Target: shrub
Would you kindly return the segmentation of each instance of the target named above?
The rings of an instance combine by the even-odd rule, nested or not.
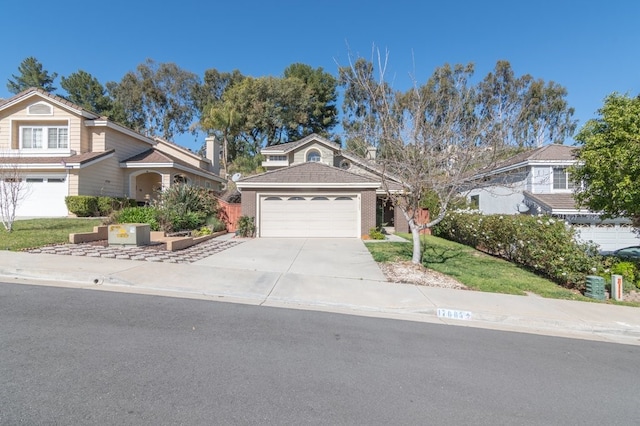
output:
[[[370,238],[374,240],[384,240],[385,238],[384,234],[377,228],[371,228],[368,235],[369,235]]]
[[[158,219],[159,213],[157,209],[152,207],[127,207],[114,214],[113,221],[116,223],[145,223],[150,225],[150,231],[158,231],[160,228]]]
[[[243,215],[238,220],[237,235],[241,237],[253,237],[255,232],[255,224],[254,217]]]
[[[192,236],[195,237],[203,236],[212,234],[212,230],[207,226],[204,226],[192,232]]]
[[[630,261],[618,261],[612,265],[610,269],[610,273],[608,277],[611,283],[611,275],[621,275],[623,278],[623,282],[624,290],[628,291],[633,289],[640,284],[640,281],[635,281],[639,278],[638,275],[638,270],[636,264]]]
[[[212,232],[219,232],[225,230],[226,230],[226,224],[220,219],[216,216],[212,215],[207,218],[205,224],[210,228]]]
[[[69,211],[79,217],[89,217],[96,216],[99,210],[97,197],[93,196],[65,196],[65,203]]]
[[[574,229],[568,226],[564,222],[544,216],[500,215],[482,215],[478,213],[462,212],[452,212],[433,230],[435,235],[471,246],[523,266],[568,288],[584,289],[586,276],[592,274],[599,269],[600,261],[595,245],[576,242]]]
[[[161,228],[167,232],[171,232],[196,229],[205,224],[207,217],[215,214],[217,209],[217,203],[215,199],[206,189],[196,187],[186,184],[175,184],[165,190],[160,194],[160,198],[156,205],[159,211],[158,217]]]
[[[112,213],[125,207],[132,207],[136,205],[136,201],[132,199],[124,198],[101,196],[68,196],[64,198],[68,210],[79,217],[109,216]]]

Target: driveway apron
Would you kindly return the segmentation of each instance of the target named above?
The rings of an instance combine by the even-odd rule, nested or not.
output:
[[[257,238],[247,240],[243,243],[227,249],[221,252],[195,262],[195,264],[204,266],[245,270],[276,272],[283,274],[292,274],[308,277],[341,278],[363,280],[386,281],[384,275],[361,240],[357,239],[337,238]]]

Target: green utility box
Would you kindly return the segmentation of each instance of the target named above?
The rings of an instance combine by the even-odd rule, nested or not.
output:
[[[603,277],[597,276],[586,276],[586,287],[585,296],[595,299],[601,300],[605,300],[605,282]]]

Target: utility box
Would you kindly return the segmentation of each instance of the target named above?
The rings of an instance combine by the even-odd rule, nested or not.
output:
[[[588,297],[600,300],[605,300],[605,285],[604,278],[597,276],[586,276],[586,287],[585,296]]]
[[[132,223],[127,224],[123,224],[109,225],[108,230],[108,244],[112,245],[135,246],[150,245],[150,224]]]
[[[621,301],[623,300],[623,276],[619,275],[612,275],[611,290],[611,296],[614,300]]]

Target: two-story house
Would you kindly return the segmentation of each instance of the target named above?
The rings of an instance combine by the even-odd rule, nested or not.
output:
[[[0,167],[19,171],[20,179],[26,180],[24,199],[18,203],[17,217],[60,217],[69,215],[64,198],[69,195],[95,195],[132,198],[142,203],[152,200],[158,192],[176,182],[185,182],[219,191],[227,181],[219,176],[219,144],[213,137],[206,140],[207,154],[205,159],[182,147],[162,139],[144,136],[57,96],[36,88],[27,90],[0,102]]]
[[[575,147],[553,144],[518,154],[500,163],[496,167],[475,176],[474,180],[483,182],[478,188],[470,191],[467,195],[469,203],[484,214],[528,214],[533,215],[544,214],[560,218],[577,229],[580,239],[597,243],[604,250],[611,250],[632,245],[636,245],[640,242],[634,233],[629,221],[623,218],[602,220],[598,213],[577,207],[573,196],[574,187],[569,174],[569,167],[577,163],[574,155]]]
[[[242,193],[242,214],[255,217],[258,237],[361,237],[368,234],[370,230],[378,225],[394,226],[397,232],[408,232],[407,222],[399,209],[394,209],[385,199],[386,190],[401,191],[405,188],[396,180],[386,177],[382,179],[382,174],[375,162],[375,151],[371,149],[369,160],[359,158],[342,151],[339,145],[315,134],[311,134],[303,139],[262,149],[264,173],[239,180],[236,185]]]

